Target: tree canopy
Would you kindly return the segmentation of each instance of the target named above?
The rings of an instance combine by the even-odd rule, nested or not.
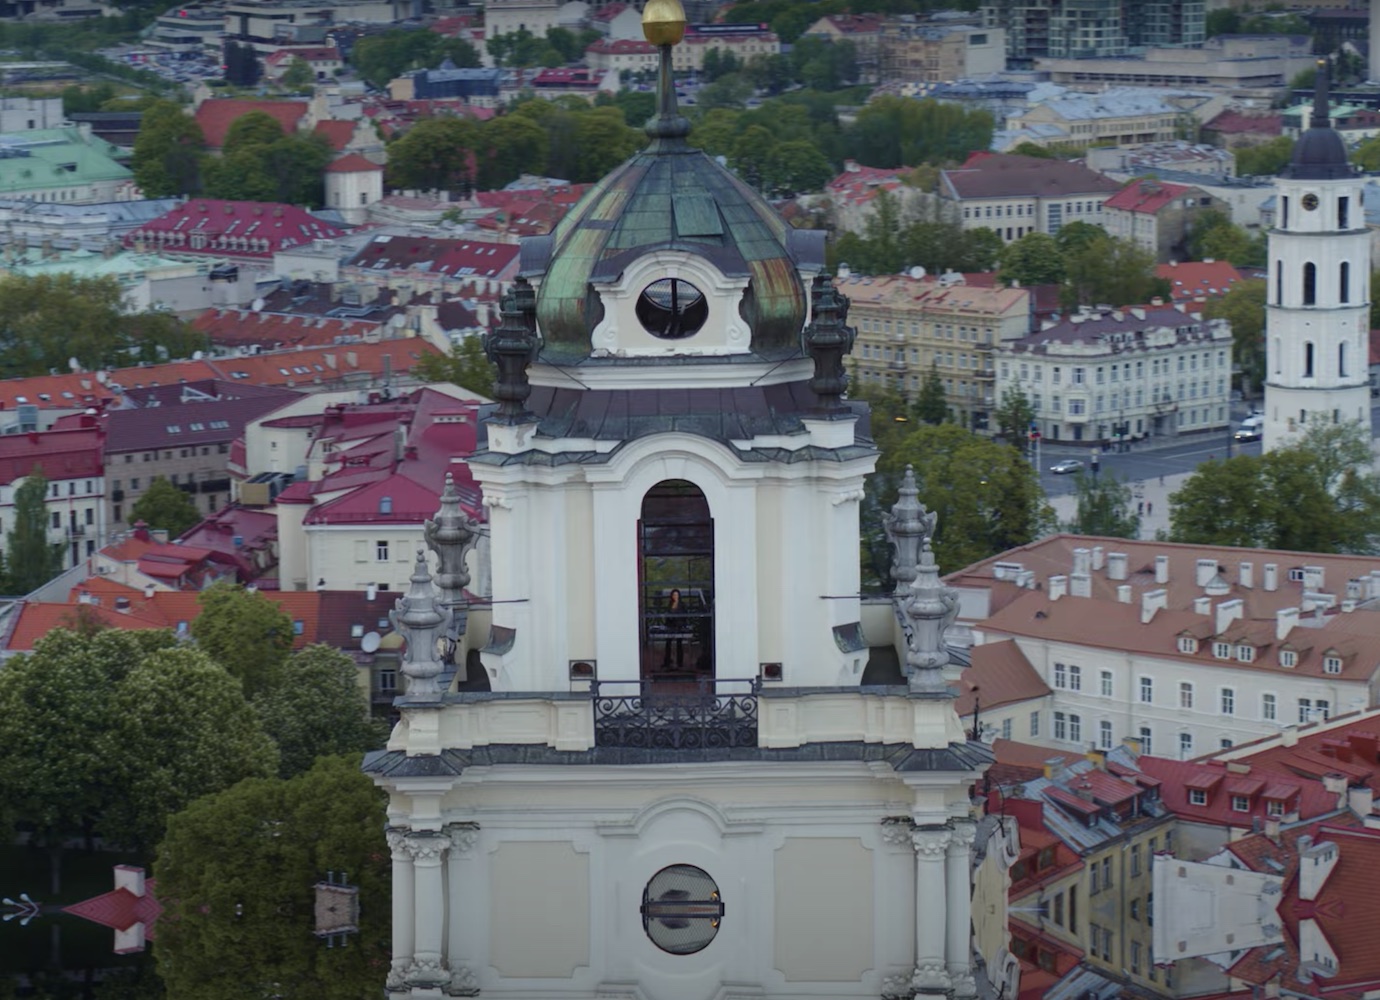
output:
[[[291,618],[264,595],[235,584],[220,582],[203,591],[198,599],[203,611],[191,622],[190,631],[198,646],[242,684],[244,694],[248,699],[269,688],[288,659],[294,639],[294,627]]]
[[[334,155],[328,140],[318,134],[286,134],[277,119],[261,111],[253,111],[235,120],[230,127],[220,157],[206,160],[203,166],[206,193],[212,197],[230,200],[268,201],[319,206],[324,202],[324,170]]]
[[[1001,250],[999,277],[1007,285],[1061,284],[1061,300],[1065,306],[1106,304],[1118,306],[1146,303],[1155,295],[1168,296],[1168,282],[1155,276],[1155,256],[1130,239],[1113,237],[1097,227],[1073,222],[1054,237],[1035,231],[1008,244]]]
[[[1351,424],[1312,426],[1296,443],[1259,455],[1241,455],[1202,464],[1170,498],[1170,541],[1300,551],[1373,553],[1380,538],[1380,478],[1372,469],[1369,428]]]
[[[1075,478],[1076,507],[1073,518],[1063,529],[1074,534],[1134,539],[1139,537],[1140,517],[1133,508],[1135,503],[1130,486],[1109,471],[1095,476],[1080,471]]]
[[[49,514],[46,505],[48,482],[41,472],[36,469],[16,488],[11,528],[7,535],[4,562],[6,592],[18,595],[29,594],[62,572],[67,548],[63,543],[51,543],[48,539]]]
[[[424,382],[450,382],[486,398],[492,398],[497,370],[485,354],[482,339],[478,336],[468,336],[444,355],[429,354],[419,359],[412,367],[413,376]]]
[[[459,38],[444,38],[439,33],[420,27],[412,29],[400,28],[361,37],[355,43],[350,53],[351,66],[372,86],[382,89],[392,80],[411,70],[437,67],[448,58],[457,68],[476,67],[480,65],[479,54],[469,42]]]
[[[903,212],[899,198],[884,190],[873,201],[873,210],[865,219],[862,233],[845,232],[828,246],[827,253],[833,266],[845,263],[856,273],[878,275],[900,273],[916,266],[923,267],[928,273],[937,274],[950,269],[963,273],[992,271],[1001,250],[1001,239],[993,230],[986,228],[964,229],[961,223],[932,209],[913,215]]]
[[[1293,149],[1293,140],[1287,136],[1280,136],[1267,142],[1238,148],[1235,153],[1237,175],[1242,176],[1276,176],[1290,161]]]
[[[161,476],[157,476],[152,479],[146,492],[131,506],[131,520],[145,522],[150,528],[166,530],[170,538],[176,538],[201,521],[202,517],[190,495]]]
[[[1205,317],[1226,319],[1230,324],[1233,338],[1233,359],[1242,376],[1242,391],[1245,398],[1251,398],[1253,386],[1262,388],[1265,376],[1266,356],[1264,336],[1266,308],[1267,283],[1263,280],[1250,280],[1237,283],[1225,296],[1208,300],[1204,306]]]

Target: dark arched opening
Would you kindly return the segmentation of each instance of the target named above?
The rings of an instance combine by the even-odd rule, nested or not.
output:
[[[645,677],[712,677],[714,669],[714,632],[712,591],[714,580],[714,527],[707,499],[697,486],[685,480],[666,480],[651,488],[643,499],[639,524],[639,552],[641,676]]]

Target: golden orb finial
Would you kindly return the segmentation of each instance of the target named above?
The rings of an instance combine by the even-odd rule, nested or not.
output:
[[[684,36],[686,27],[686,16],[680,0],[648,0],[642,13],[642,24],[646,40],[659,47],[675,45],[681,42]]]

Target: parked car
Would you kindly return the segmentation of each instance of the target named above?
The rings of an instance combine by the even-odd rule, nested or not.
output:
[[[1259,428],[1255,428],[1247,429],[1243,428],[1234,433],[1234,440],[1238,442],[1249,442],[1261,440],[1262,434]]]
[[[1084,468],[1084,464],[1081,460],[1073,459],[1066,459],[1058,462],[1051,466],[1049,471],[1054,474],[1070,474],[1078,472]]]

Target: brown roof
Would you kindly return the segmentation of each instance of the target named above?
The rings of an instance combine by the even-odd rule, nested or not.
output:
[[[960,682],[960,693],[954,704],[959,717],[973,714],[975,700],[979,699],[982,711],[1049,695],[1050,690],[1014,640],[1009,639],[973,647],[971,665],[964,669]]]
[[[1076,195],[1110,195],[1122,188],[1120,183],[1092,170],[1082,163],[1047,159],[1014,154],[974,153],[961,168],[941,171],[941,187],[950,197],[958,199],[974,199],[1012,197],[1058,197]]]

